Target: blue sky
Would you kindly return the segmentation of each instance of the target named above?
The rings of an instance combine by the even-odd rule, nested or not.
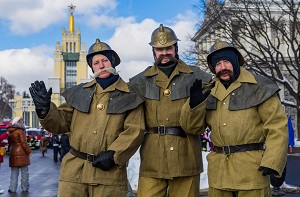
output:
[[[198,0],[180,0],[176,1],[172,0],[151,0],[147,1],[139,0],[88,0],[84,1],[80,0],[9,0],[0,0],[0,75],[6,78],[8,82],[16,86],[16,90],[20,92],[24,91],[28,92],[28,88],[33,80],[44,80],[46,84],[49,77],[53,77],[53,55],[57,41],[61,42],[61,31],[63,27],[68,31],[68,26],[69,14],[68,7],[71,3],[76,6],[74,14],[75,20],[75,32],[79,27],[81,31],[81,41],[86,43],[87,49],[94,43],[96,38],[108,43],[121,57],[121,63],[117,68],[122,78],[126,81],[131,77],[143,70],[153,62],[151,47],[148,45],[152,31],[162,23],[166,26],[171,27],[175,32],[180,40],[179,45],[179,54],[185,51],[191,43],[187,36],[192,35],[196,32],[195,25],[198,21],[198,17],[193,10],[193,5],[197,4]]]

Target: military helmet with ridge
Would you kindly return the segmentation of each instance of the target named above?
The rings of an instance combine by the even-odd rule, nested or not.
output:
[[[163,24],[160,24],[160,26],[154,30],[151,36],[151,41],[149,44],[153,47],[157,48],[161,48],[168,47],[174,44],[178,41],[180,41],[177,37],[175,33],[172,29],[168,27],[164,27]]]
[[[111,62],[113,66],[114,67],[120,64],[120,59],[117,53],[113,50],[111,48],[109,45],[103,42],[102,42],[97,38],[94,44],[92,45],[91,46],[88,51],[88,55],[86,57],[87,62],[90,67],[92,68],[92,61],[91,61],[94,55],[101,54],[105,55],[105,52],[111,51],[113,55],[113,62]]]

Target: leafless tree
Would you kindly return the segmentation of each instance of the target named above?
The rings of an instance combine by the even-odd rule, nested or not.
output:
[[[0,120],[2,120],[6,118],[11,118],[12,112],[12,110],[10,106],[9,105],[9,99],[13,99],[14,98],[15,90],[15,86],[8,83],[6,79],[4,77],[0,76]]]
[[[205,10],[205,19],[200,22],[200,31],[212,33],[218,38],[227,40],[231,42],[238,48],[245,58],[245,67],[252,72],[269,77],[281,87],[284,91],[284,97],[282,101],[288,115],[296,114],[295,120],[297,119],[297,126],[298,140],[300,140],[300,85],[299,87],[300,78],[300,0],[230,0],[224,1],[210,0],[206,0]],[[197,57],[197,63],[206,65],[206,58],[209,51],[196,49]]]

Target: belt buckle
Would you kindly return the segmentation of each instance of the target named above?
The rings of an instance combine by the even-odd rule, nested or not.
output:
[[[230,147],[229,145],[226,145],[226,146],[222,146],[222,149],[223,149],[223,154],[225,154],[226,156],[229,156],[231,154]],[[228,148],[226,149],[226,148]],[[226,151],[227,150],[227,151]]]
[[[88,153],[86,159],[87,161],[92,163],[94,161],[95,155],[93,154]]]
[[[161,135],[165,135],[166,133],[166,127],[164,125],[160,125],[159,127],[158,125],[158,134]]]

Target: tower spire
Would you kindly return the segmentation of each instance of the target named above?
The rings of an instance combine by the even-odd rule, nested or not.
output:
[[[69,22],[69,33],[74,33],[74,18],[73,13],[75,10],[76,6],[75,6],[72,4],[69,6],[68,7],[70,13]]]

